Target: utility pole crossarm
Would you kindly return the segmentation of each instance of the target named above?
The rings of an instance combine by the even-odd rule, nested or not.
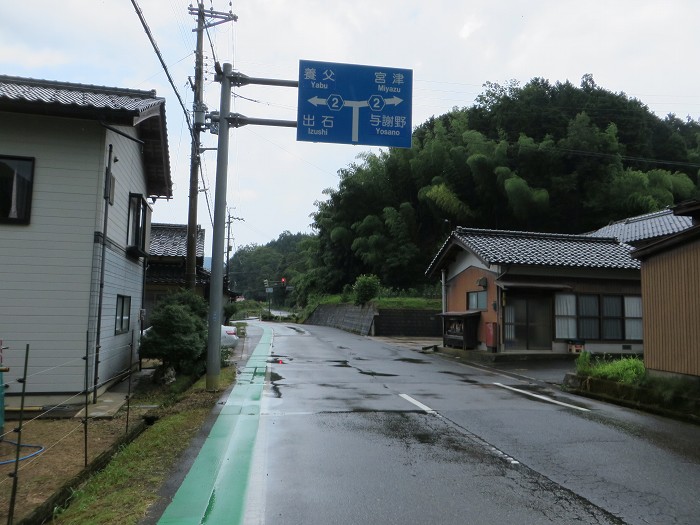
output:
[[[289,127],[297,128],[297,120],[290,121],[286,120],[266,119],[249,117],[236,113],[231,113],[226,118],[230,125],[237,128],[247,125],[261,125],[266,126]]]
[[[251,84],[262,85],[297,88],[300,83],[296,80],[273,79],[250,77],[239,72],[234,72],[228,76],[232,84],[238,87]]]
[[[202,6],[195,7],[190,5],[188,9],[190,15],[198,15],[201,9],[207,18],[219,20],[216,22],[206,22],[203,27],[206,28],[210,28],[220,24],[232,21],[237,21],[239,17],[231,12],[227,13],[210,10],[206,11]],[[198,30],[193,28],[192,32],[196,32]]]

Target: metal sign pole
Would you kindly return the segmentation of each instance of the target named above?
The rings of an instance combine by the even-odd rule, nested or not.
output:
[[[212,266],[210,288],[210,300],[208,322],[208,338],[206,367],[206,391],[217,391],[219,386],[220,364],[221,323],[223,284],[223,262],[226,215],[226,199],[229,145],[229,124],[227,118],[220,118],[218,141],[213,234],[212,247]],[[231,81],[229,77],[232,70],[232,64],[224,63],[221,78],[221,90],[220,115],[225,116],[230,112],[231,98]]]

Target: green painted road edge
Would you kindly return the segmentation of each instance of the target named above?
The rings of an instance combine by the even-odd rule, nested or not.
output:
[[[174,497],[157,523],[161,525],[195,525],[220,524],[235,525],[241,523],[252,456],[260,418],[260,406],[262,398],[268,361],[273,341],[273,331],[263,326],[263,335],[244,368],[238,375],[236,383],[191,468]]]

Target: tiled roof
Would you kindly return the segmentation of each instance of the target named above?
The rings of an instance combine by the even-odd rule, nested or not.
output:
[[[692,217],[674,215],[670,208],[659,211],[614,222],[586,235],[597,237],[613,237],[624,243],[634,243],[639,241],[655,239],[680,232],[692,226]]]
[[[149,253],[154,256],[186,257],[187,253],[187,225],[152,223],[151,228],[150,249]],[[204,257],[204,251],[205,231],[198,224],[197,229],[197,240],[196,257]]]
[[[69,105],[117,110],[124,110],[142,112],[150,108],[164,103],[164,99],[156,97],[155,91],[146,91],[43,80],[0,75],[0,98],[26,102],[39,102],[48,104]]]
[[[533,266],[628,269],[639,269],[639,262],[630,256],[630,247],[611,238],[601,238],[578,235],[460,228],[453,232],[431,263],[426,273],[430,274],[435,271],[439,261],[452,246],[456,245],[471,252],[487,264],[512,264]]]
[[[172,182],[171,178],[165,114],[165,98],[156,97],[155,91],[146,91],[8,76],[0,74],[0,111],[96,120],[111,125],[133,126],[138,128],[143,151],[148,193],[151,197],[172,197]]]
[[[153,285],[157,284],[165,285],[186,286],[186,273],[184,265],[149,262],[146,274],[146,283]],[[209,284],[212,275],[205,269],[198,267],[196,269],[196,285],[203,285]]]

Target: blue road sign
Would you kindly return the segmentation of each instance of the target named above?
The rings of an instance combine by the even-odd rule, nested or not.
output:
[[[384,67],[301,60],[299,70],[297,141],[322,142],[410,148],[412,135],[412,70]]]

